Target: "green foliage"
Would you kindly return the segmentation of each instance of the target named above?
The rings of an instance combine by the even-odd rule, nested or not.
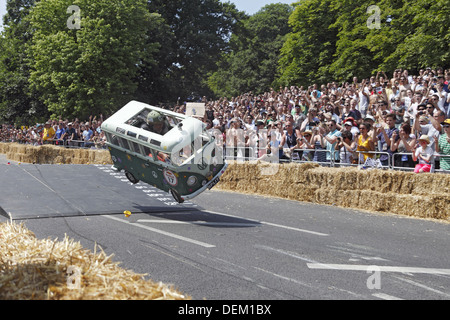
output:
[[[281,50],[280,67],[281,76],[278,81],[280,85],[306,85],[318,81],[324,81],[330,77],[328,67],[333,60],[336,48],[336,39],[337,31],[332,25],[337,17],[337,13],[332,5],[334,0],[304,0],[299,3],[289,20],[292,31],[287,37],[287,39]]]
[[[277,63],[280,50],[285,40],[285,36],[290,30],[287,22],[289,17],[293,10],[290,5],[282,4],[274,4],[266,6],[257,13],[243,20],[239,32],[234,33],[231,39],[231,51],[223,54],[218,64],[219,68],[215,73],[211,74],[208,80],[209,86],[216,96],[235,96],[241,93],[251,91],[258,93],[264,92],[270,88],[277,76]]]
[[[193,92],[202,95],[207,95],[211,93],[206,83],[206,77],[208,73],[213,72],[217,69],[216,62],[221,53],[228,50],[228,41],[240,16],[234,5],[217,0],[175,0],[171,1],[161,0],[153,0],[148,2],[150,12],[157,12],[164,18],[173,35],[165,38],[164,46],[168,53],[160,61],[165,68],[159,72],[157,83],[151,88],[156,92],[165,92],[164,101],[157,102],[175,101],[178,96],[184,99]]]
[[[29,89],[28,81],[30,76],[30,69],[28,64],[29,58],[29,47],[32,34],[29,27],[29,23],[26,18],[34,4],[34,0],[10,0],[7,5],[7,13],[4,17],[4,30],[0,39],[0,119],[9,123],[28,124],[40,119],[46,116],[46,107],[39,101],[39,97]]]
[[[147,10],[145,1],[125,0],[115,1],[101,0],[97,1],[79,0],[50,0],[37,3],[30,16],[31,25],[35,32],[33,39],[32,53],[33,57],[30,83],[33,89],[40,92],[43,101],[54,116],[73,117],[86,117],[91,114],[110,113],[118,109],[131,99],[137,87],[134,81],[141,61],[148,28],[152,21]],[[66,8],[74,4],[80,8],[81,21],[80,28],[68,28],[68,22],[71,18]]]
[[[347,81],[354,76],[367,77],[377,71],[391,72],[398,68],[403,68],[413,71],[426,67],[449,67],[450,11],[447,1],[418,0],[402,1],[381,0],[375,3],[380,8],[380,28],[368,28],[367,21],[374,12],[367,13],[367,9],[374,3],[368,0],[305,0],[300,2],[290,19],[292,30],[282,49],[280,60],[281,84],[296,84],[303,85],[316,82],[323,83],[331,81]],[[386,21],[390,15],[392,22]]]

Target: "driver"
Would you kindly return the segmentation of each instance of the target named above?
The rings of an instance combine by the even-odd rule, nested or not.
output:
[[[157,111],[153,111],[148,114],[147,120],[145,124],[143,124],[141,128],[158,134],[160,135],[164,135],[169,131],[167,127],[166,121],[166,117]]]

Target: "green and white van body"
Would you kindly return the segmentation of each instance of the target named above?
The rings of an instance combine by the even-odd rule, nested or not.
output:
[[[113,169],[117,171],[124,171],[128,179],[133,183],[144,182],[166,192],[171,193],[175,200],[180,203],[194,198],[206,190],[216,186],[228,165],[224,159],[222,145],[216,143],[215,137],[209,134],[204,123],[197,119],[146,104],[135,101],[132,101],[108,119],[104,121],[101,128],[105,133],[108,147],[113,163]],[[158,111],[166,117],[167,134],[161,135],[140,127],[146,121],[148,113],[152,111]]]

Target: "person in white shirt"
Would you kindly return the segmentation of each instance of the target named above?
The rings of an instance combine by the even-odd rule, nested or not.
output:
[[[358,107],[362,117],[365,117],[366,116],[369,105],[369,93],[365,86],[365,80],[364,80],[361,85],[361,87],[359,91],[358,92],[359,101],[359,105]]]
[[[439,83],[437,86],[437,93],[433,95],[434,97],[438,99],[437,102],[437,107],[445,113],[447,112],[446,108],[445,107],[447,101],[448,95],[448,94],[444,89],[444,85],[443,83]]]
[[[434,158],[434,150],[429,146],[430,142],[430,138],[426,135],[422,135],[419,139],[419,143],[420,147],[416,148],[415,152],[413,154],[413,162],[419,161],[419,163],[415,168],[415,173],[431,172],[431,168]]]

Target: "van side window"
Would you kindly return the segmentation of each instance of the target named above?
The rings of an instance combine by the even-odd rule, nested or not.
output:
[[[129,149],[128,150],[130,149],[126,141],[127,140],[122,139],[124,138],[118,137],[117,137],[120,148],[121,147],[125,149]]]
[[[130,146],[130,150],[133,152],[140,154],[142,154],[138,144],[132,141],[128,141],[128,142]]]
[[[151,158],[153,157],[152,150],[149,148],[145,146],[142,146],[145,153],[146,158],[147,157],[151,157]]]
[[[111,134],[107,132],[105,132],[107,139],[110,143],[114,145],[125,149],[129,149],[129,147],[125,140],[122,138],[116,135]]]

